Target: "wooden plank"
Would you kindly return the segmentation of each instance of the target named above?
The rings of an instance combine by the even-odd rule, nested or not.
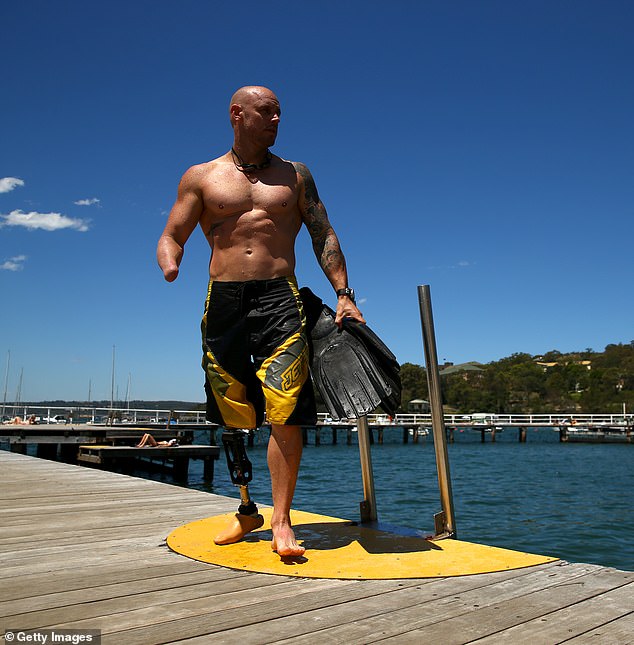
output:
[[[154,517],[135,514],[135,509],[124,508],[118,517],[120,521],[113,521],[109,526],[99,521],[99,508],[86,513],[60,512],[57,517],[48,518],[33,516],[34,521],[39,521],[30,539],[33,543],[48,540],[51,536],[45,534],[54,532],[56,536],[61,537],[67,533],[71,535],[85,533],[95,530],[124,526],[135,526],[160,522],[181,512],[177,505],[160,508]],[[184,506],[190,509],[192,518],[196,513],[199,519],[213,515],[235,512],[240,500],[229,499],[221,502],[212,499],[207,503],[189,504]],[[7,522],[5,530],[1,532],[0,543],[8,546],[13,545],[19,549],[23,547],[25,535],[20,540],[20,531],[29,526],[28,522],[18,521]],[[103,510],[104,515],[115,512],[111,510]],[[154,501],[147,504],[160,504],[160,502]]]
[[[223,642],[226,631],[247,624],[266,624],[271,619],[299,614],[305,611],[324,606],[335,607],[353,600],[384,594],[400,583],[387,580],[373,581],[331,580],[322,580],[293,578],[276,587],[273,591],[267,590],[266,594],[252,590],[245,590],[240,593],[209,597],[194,606],[189,605],[187,615],[176,618],[173,612],[181,610],[180,603],[172,603],[163,609],[155,624],[122,630],[124,623],[118,623],[122,616],[110,616],[103,628],[105,634],[117,636],[119,642],[124,642],[128,645],[149,645],[202,636],[209,640],[214,634]],[[409,586],[418,584],[411,580],[402,584]],[[70,624],[64,626],[70,628]]]
[[[203,496],[210,494],[203,491],[190,490],[170,483],[154,482],[142,480],[143,486],[138,485],[134,480],[138,478],[118,473],[107,473],[122,479],[99,485],[99,489],[95,490],[87,487],[97,484],[94,480],[74,480],[66,486],[57,486],[55,491],[40,490],[33,488],[28,496],[11,494],[6,488],[9,483],[3,477],[3,490],[7,493],[3,496],[1,513],[19,513],[22,507],[34,511],[40,510],[45,512],[47,505],[52,502],[74,504],[92,498],[98,499],[106,494],[112,499],[119,502],[128,499],[132,500],[130,493],[132,489],[135,495],[144,495],[156,498],[162,495],[173,497],[180,493],[184,499],[191,499],[194,495]],[[91,472],[97,475],[102,471],[93,469]],[[20,501],[20,507],[9,503]],[[16,482],[15,486],[22,486],[24,482]],[[91,471],[83,466],[82,470]]]
[[[43,520],[50,516],[50,509],[47,513],[47,508],[54,508],[56,513],[71,515],[77,515],[99,507],[103,507],[104,512],[110,512],[115,515],[117,506],[126,509],[135,508],[165,505],[178,508],[179,504],[194,505],[201,505],[205,503],[222,506],[235,499],[228,497],[221,497],[208,493],[201,492],[201,496],[192,498],[181,497],[175,492],[159,489],[153,491],[130,488],[126,491],[114,491],[104,488],[97,495],[89,496],[77,495],[78,505],[74,507],[72,501],[66,501],[60,502],[52,499],[50,503],[45,500],[40,500],[38,504],[26,505],[22,513],[27,512],[29,518]],[[21,520],[28,519],[23,516],[16,506],[20,504],[20,500],[16,500],[12,509],[0,510],[0,521],[19,524]],[[139,516],[148,515],[146,511]]]
[[[293,579],[263,588],[228,589],[226,594],[214,594],[212,588],[206,597],[182,601],[177,598],[172,602],[156,606],[151,620],[157,629],[157,639],[161,642],[170,642],[179,640],[177,626],[187,625],[189,620],[201,632],[214,632],[214,636],[206,635],[207,642],[214,638],[222,642],[222,632],[217,632],[215,625],[228,611],[244,619],[249,615],[252,607],[264,597],[275,602],[285,603],[293,594],[318,593],[311,581],[304,579]],[[66,628],[85,629],[99,621],[107,642],[129,643],[131,638],[139,638],[139,642],[151,642],[140,632],[148,627],[147,609],[137,607],[129,602],[128,607],[135,608],[99,619],[90,619],[66,624]],[[342,581],[321,581],[318,592],[325,596]],[[159,636],[162,630],[166,636]]]
[[[406,625],[409,618],[432,613],[427,604],[434,604],[434,614],[439,603],[445,598],[450,606],[457,594],[471,592],[478,597],[492,585],[500,584],[504,581],[521,578],[530,584],[529,575],[535,575],[535,570],[525,570],[518,575],[518,571],[512,571],[454,578],[417,580],[412,586],[399,585],[376,596],[353,599],[335,606],[322,606],[310,611],[303,611],[295,615],[269,620],[263,624],[251,624],[224,631],[222,635],[223,643],[287,642],[312,644],[316,642],[369,643],[381,632],[380,628],[383,622],[389,623],[394,617],[394,612],[408,613],[402,622]],[[554,564],[543,565],[547,569],[558,566]],[[205,640],[193,640],[201,643]]]
[[[135,508],[122,504],[121,512],[117,516],[119,521],[112,520],[111,526],[119,526],[128,521],[132,524],[155,523],[157,518],[163,518],[180,512],[179,506],[185,506],[191,509],[191,513],[202,513],[202,517],[236,510],[239,500],[229,498],[221,501],[210,497],[208,502],[199,502],[195,504],[164,503],[160,498],[152,500],[147,500],[144,504],[160,506],[154,517],[135,513]],[[32,520],[37,522],[38,530],[33,532],[35,540],[47,530],[63,531],[72,529],[73,525],[78,527],[77,530],[88,530],[94,527],[105,526],[103,522],[99,523],[99,514],[115,514],[116,510],[112,508],[105,508],[101,509],[93,502],[90,511],[76,512],[69,510],[56,510],[57,516],[51,517],[35,514],[31,515]],[[2,533],[1,542],[15,541],[13,536],[19,536],[19,531],[29,524],[18,517],[6,521],[5,529]]]
[[[39,518],[37,529],[28,540],[28,544],[35,544],[39,542],[47,542],[53,538],[62,539],[75,536],[83,537],[94,531],[102,531],[120,527],[162,523],[166,519],[180,512],[179,505],[163,505],[154,517],[141,516],[133,509],[124,507],[117,520],[108,525],[104,525],[99,519],[99,513],[106,514],[114,510],[94,508],[89,512],[79,513],[69,512],[59,512],[55,517],[47,518]],[[201,518],[224,513],[228,513],[236,510],[239,500],[224,501],[220,502],[212,499],[209,503],[187,504],[192,517],[196,514]],[[14,547],[19,550],[25,547],[25,543],[24,528],[28,526],[27,522],[20,521],[7,523],[0,537],[0,545],[4,545],[8,548]]]
[[[26,510],[31,518],[40,515],[44,518],[51,513],[48,509],[54,507],[56,513],[78,513],[94,509],[96,504],[105,510],[114,510],[118,508],[137,507],[143,504],[159,503],[165,505],[177,505],[181,502],[192,502],[191,498],[181,495],[179,488],[172,485],[171,489],[148,490],[107,490],[101,491],[97,494],[89,493],[74,495],[71,501],[68,495],[58,497],[40,498],[22,501],[18,499],[21,508],[0,509],[0,518],[4,521],[25,519],[23,514]],[[208,501],[213,502],[218,500],[214,496],[207,493],[203,493]],[[104,499],[105,494],[109,497]]]
[[[38,444],[54,444],[69,445],[67,444],[78,445],[88,443],[95,440],[89,435],[72,435],[68,436],[59,434],[54,436],[46,435],[17,436],[8,438],[8,442],[12,446]]]
[[[531,621],[563,608],[572,606],[592,597],[623,586],[634,579],[634,573],[620,572],[598,568],[600,569],[579,577],[571,582],[533,591],[529,594],[521,593],[498,598],[492,603],[488,594],[484,608],[480,603],[470,607],[468,611],[418,628],[410,629],[390,639],[394,643],[410,643],[414,640],[423,639],[442,639],[443,643],[460,645],[460,644],[496,634],[505,629]]]
[[[593,565],[567,565],[560,562],[528,569],[464,577],[437,579],[406,598],[399,594],[378,598],[376,603],[366,601],[360,606],[349,603],[331,615],[326,615],[323,611],[310,614],[302,614],[301,620],[287,621],[283,628],[280,624],[268,623],[266,628],[275,631],[291,629],[289,634],[284,633],[283,638],[296,643],[312,643],[318,629],[319,637],[327,642],[366,643],[379,638],[393,638],[410,632],[418,627],[431,624],[463,614],[468,615],[476,608],[499,602],[503,599],[525,595],[530,589],[541,590],[549,586],[570,584],[585,575],[598,569]],[[248,637],[246,630],[235,632],[238,639]],[[420,642],[417,636],[410,636],[412,642]],[[444,642],[446,635],[441,638],[430,642]]]
[[[68,571],[86,572],[96,565],[115,565],[140,559],[153,558],[158,561],[159,556],[164,561],[173,562],[182,557],[170,551],[165,545],[161,548],[154,544],[150,544],[142,547],[136,547],[133,552],[114,548],[109,550],[94,551],[88,563],[85,553],[77,555],[69,554],[65,557],[63,553],[59,554],[54,557],[43,557],[36,559],[29,557],[16,562],[12,567],[6,569],[6,576],[3,570],[0,580],[6,584],[10,584],[23,575],[39,576],[41,580],[48,580],[51,576],[55,576],[61,572]]]
[[[150,578],[141,578],[109,584],[100,584],[96,581],[90,588],[64,590],[47,594],[40,594],[0,603],[0,617],[12,616],[17,617],[28,614],[27,623],[31,623],[35,619],[39,621],[43,611],[57,615],[58,611],[62,612],[65,620],[97,616],[106,615],[114,611],[129,610],[129,596],[139,596],[139,602],[135,604],[135,609],[176,601],[173,589],[178,588],[178,602],[185,600],[189,597],[195,598],[218,594],[218,583],[222,582],[223,593],[227,593],[232,585],[239,589],[244,588],[248,589],[284,583],[284,578],[262,575],[237,576],[222,567],[207,567],[199,570],[163,576],[156,575]]]
[[[564,609],[558,610],[496,633],[477,642],[484,644],[491,644],[503,641],[513,643],[513,645],[532,645],[537,642],[559,642],[596,631],[596,625],[602,625],[600,631],[603,642],[618,643],[610,625],[613,621],[632,615],[631,609],[634,605],[634,582],[582,601]],[[634,642],[634,631],[630,631],[630,637]]]
[[[144,558],[131,562],[127,561],[102,564],[94,564],[79,570],[75,569],[61,571],[43,581],[40,573],[24,575],[10,584],[0,589],[0,602],[34,597],[34,589],[38,596],[64,591],[87,589],[95,587],[151,578],[157,576],[164,576],[201,571],[200,563],[180,557],[177,561],[157,563],[155,558]],[[226,574],[226,570],[219,569]]]
[[[102,459],[127,458],[136,458],[140,457],[151,458],[177,458],[184,457],[197,458],[210,457],[216,459],[219,457],[219,448],[216,446],[195,445],[142,447],[126,446],[83,445],[79,447],[80,452],[77,458],[81,461],[85,458],[98,456]]]
[[[94,505],[90,511],[82,511],[76,512],[72,510],[61,511],[50,508],[54,515],[47,518],[40,518],[37,528],[33,527],[34,534],[38,535],[47,530],[57,531],[57,530],[73,532],[69,524],[76,522],[79,531],[88,531],[94,528],[118,526],[133,526],[149,522],[153,524],[173,516],[174,512],[178,512],[178,505],[162,504],[160,498],[151,502],[135,506],[123,506],[118,514],[112,507],[101,508]],[[217,509],[227,508],[227,502],[215,503],[211,497],[208,504],[195,504],[199,508],[205,508],[209,510],[208,515],[213,515]],[[104,515],[116,514],[117,520],[111,520],[110,525]],[[233,504],[228,510],[235,510],[237,500],[232,500]],[[148,509],[153,509],[153,514],[148,514]],[[7,537],[16,532],[7,533]],[[5,535],[3,530],[0,535]],[[142,509],[143,513],[138,512]]]
[[[118,522],[125,521],[136,514],[140,519],[150,517],[160,517],[178,509],[182,502],[177,496],[171,497],[163,491],[158,491],[153,495],[142,497],[134,490],[129,490],[126,497],[112,500],[103,498],[108,494],[105,490],[102,499],[96,497],[86,503],[82,502],[75,507],[69,502],[46,504],[42,507],[29,509],[29,517],[52,526],[58,525],[62,526],[75,519],[84,518],[87,526],[90,521],[98,521],[104,514],[114,520],[121,518]],[[212,494],[204,493],[205,498],[198,498],[195,505],[199,507],[207,504],[211,507],[222,507],[235,500],[231,498],[224,498],[220,500]],[[15,519],[18,526],[24,518],[20,518],[19,510],[12,513],[0,513],[0,519],[7,522],[7,527]],[[151,515],[139,512],[140,506],[153,507],[153,511]],[[47,514],[46,505],[49,509]]]
[[[227,619],[227,612],[238,615],[243,619],[263,597],[283,605],[314,590],[312,581],[259,574],[251,574],[245,577],[232,577],[219,584],[215,582],[178,587],[177,593],[174,587],[153,591],[136,592],[136,586],[130,585],[120,596],[93,603],[79,603],[15,615],[10,619],[18,626],[34,625],[40,627],[48,625],[59,628],[86,629],[91,625],[106,633],[125,632],[118,642],[130,645],[134,642],[149,643],[155,640],[164,643],[179,639],[179,634],[184,636],[196,629],[218,631],[217,626]],[[325,580],[316,585],[323,591],[340,581]],[[130,619],[137,626],[128,631]],[[181,618],[173,620],[174,613],[180,613]]]
[[[395,642],[418,642],[421,638],[434,642],[453,642],[449,634],[460,634],[456,642],[465,642],[474,638],[463,625],[456,627],[450,621],[458,617],[468,625],[489,626],[492,619],[490,615],[483,615],[482,608],[489,607],[494,617],[497,612],[505,616],[516,616],[515,607],[503,610],[498,606],[509,594],[517,596],[517,603],[522,607],[539,611],[539,597],[549,582],[543,579],[547,576],[552,584],[552,569],[548,573],[540,566],[532,582],[526,577],[522,579],[516,578],[502,584],[497,584],[473,594],[452,594],[447,600],[435,599],[431,610],[422,605],[390,612],[389,608],[377,619],[362,619],[348,625],[343,622],[342,627],[320,632],[320,638],[351,643],[366,643],[376,633]],[[585,576],[595,576],[604,572],[603,568],[584,565],[563,565],[573,577],[569,580],[558,578],[556,587],[551,589],[553,597],[563,599],[568,585],[586,584],[587,580],[579,575],[585,572]],[[308,643],[313,636],[309,635],[305,638],[294,638],[293,642]],[[531,589],[535,590],[533,596],[527,594]],[[619,584],[619,580],[612,579],[612,584]],[[515,642],[511,640],[498,642]]]
[[[154,502],[161,500],[167,503],[190,499],[193,497],[178,495],[184,489],[171,485],[165,488],[132,488],[127,484],[122,487],[102,487],[98,493],[90,492],[80,492],[74,494],[70,491],[61,495],[41,496],[28,499],[23,501],[19,498],[4,501],[8,502],[19,502],[19,506],[14,503],[9,507],[5,504],[0,509],[0,516],[4,519],[19,518],[21,510],[26,510],[32,515],[47,515],[47,509],[54,505],[58,511],[71,510],[88,510],[97,503],[114,508],[121,505],[128,506]],[[208,493],[200,491],[201,496],[206,496],[207,500],[219,499]]]
[[[125,468],[127,464],[137,463],[141,467],[150,467],[170,468],[172,473],[175,478],[183,479],[187,477],[190,459],[204,459],[204,476],[208,479],[213,479],[214,463],[219,457],[219,448],[215,446],[190,445],[174,446],[146,446],[142,447],[124,446],[107,446],[95,444],[97,445],[80,445],[77,457],[78,463],[87,463],[110,468],[118,464]]]
[[[596,645],[600,643],[621,644],[627,644],[631,645],[634,641],[634,610],[623,617],[603,624],[565,642],[574,645]]]

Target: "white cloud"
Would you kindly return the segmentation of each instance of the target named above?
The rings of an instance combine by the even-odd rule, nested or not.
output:
[[[35,212],[25,213],[20,210],[15,210],[8,214],[0,214],[0,227],[5,226],[20,226],[32,230],[42,229],[48,231],[54,231],[64,229],[73,229],[82,232],[89,230],[88,221],[77,218],[73,218],[57,213],[41,213]]]
[[[476,263],[467,261],[466,260],[462,260],[452,265],[445,265],[431,266],[425,267],[429,270],[436,270],[457,269],[464,269],[475,266]]]
[[[11,177],[0,178],[0,193],[6,193],[11,191],[19,186],[24,186],[25,182],[19,178]]]
[[[0,270],[19,271],[23,269],[23,265],[28,256],[23,255],[19,255],[8,259],[3,262],[0,266]]]
[[[100,203],[100,199],[96,198],[91,198],[89,199],[82,199],[74,202],[75,205],[82,206],[89,206],[93,205],[98,204]]]

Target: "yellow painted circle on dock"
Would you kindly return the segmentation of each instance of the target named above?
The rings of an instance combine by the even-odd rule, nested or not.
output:
[[[184,525],[174,530],[167,538],[167,544],[172,550],[189,558],[230,568],[255,572],[315,578],[364,579],[390,579],[458,576],[502,571],[538,565],[554,561],[558,558],[530,554],[451,539],[433,541],[418,537],[405,536],[356,525],[350,521],[298,511],[291,511],[291,517],[297,538],[307,549],[303,557],[283,559],[271,550],[270,509],[261,509],[265,521],[263,527],[247,535],[241,542],[217,547],[212,538],[224,529],[232,518],[233,514],[210,517]]]

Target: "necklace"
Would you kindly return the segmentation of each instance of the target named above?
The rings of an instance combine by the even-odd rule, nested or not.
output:
[[[240,172],[247,173],[265,169],[271,165],[272,157],[271,151],[267,149],[266,154],[266,158],[264,162],[260,164],[253,164],[245,163],[233,147],[231,149],[233,161],[235,166]]]

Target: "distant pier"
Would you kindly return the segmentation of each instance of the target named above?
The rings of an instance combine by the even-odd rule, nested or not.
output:
[[[125,422],[112,415],[109,423],[86,422],[86,418],[105,418],[95,410],[84,410],[73,415],[65,408],[48,408],[40,418],[49,419],[60,417],[64,422],[13,425],[4,423],[0,428],[0,443],[8,444],[11,451],[26,452],[26,445],[36,444],[38,456],[54,458],[57,453],[62,461],[74,461],[78,455],[77,446],[94,444],[113,445],[133,445],[145,431],[152,433],[157,440],[178,438],[182,444],[192,444],[194,432],[208,432],[208,445],[217,445],[219,426],[204,421],[204,413],[197,411],[185,411],[141,410],[129,411]],[[560,442],[581,443],[634,443],[634,417],[623,414],[581,414],[570,416],[559,414],[482,414],[444,414],[444,422],[448,443],[454,443],[456,432],[479,433],[481,442],[495,442],[500,432],[517,432],[517,442],[524,443],[528,440],[528,429],[549,428],[559,433]],[[369,442],[381,445],[388,436],[392,441],[396,435],[404,443],[419,443],[431,435],[432,422],[430,414],[410,413],[390,417],[384,414],[368,414]],[[315,445],[344,443],[351,444],[357,427],[355,420],[333,420],[321,413],[315,426],[303,428],[304,444],[308,445],[311,438]],[[33,412],[33,408],[24,407],[19,409],[25,419]],[[250,430],[247,434],[248,445],[253,445],[256,434]]]

